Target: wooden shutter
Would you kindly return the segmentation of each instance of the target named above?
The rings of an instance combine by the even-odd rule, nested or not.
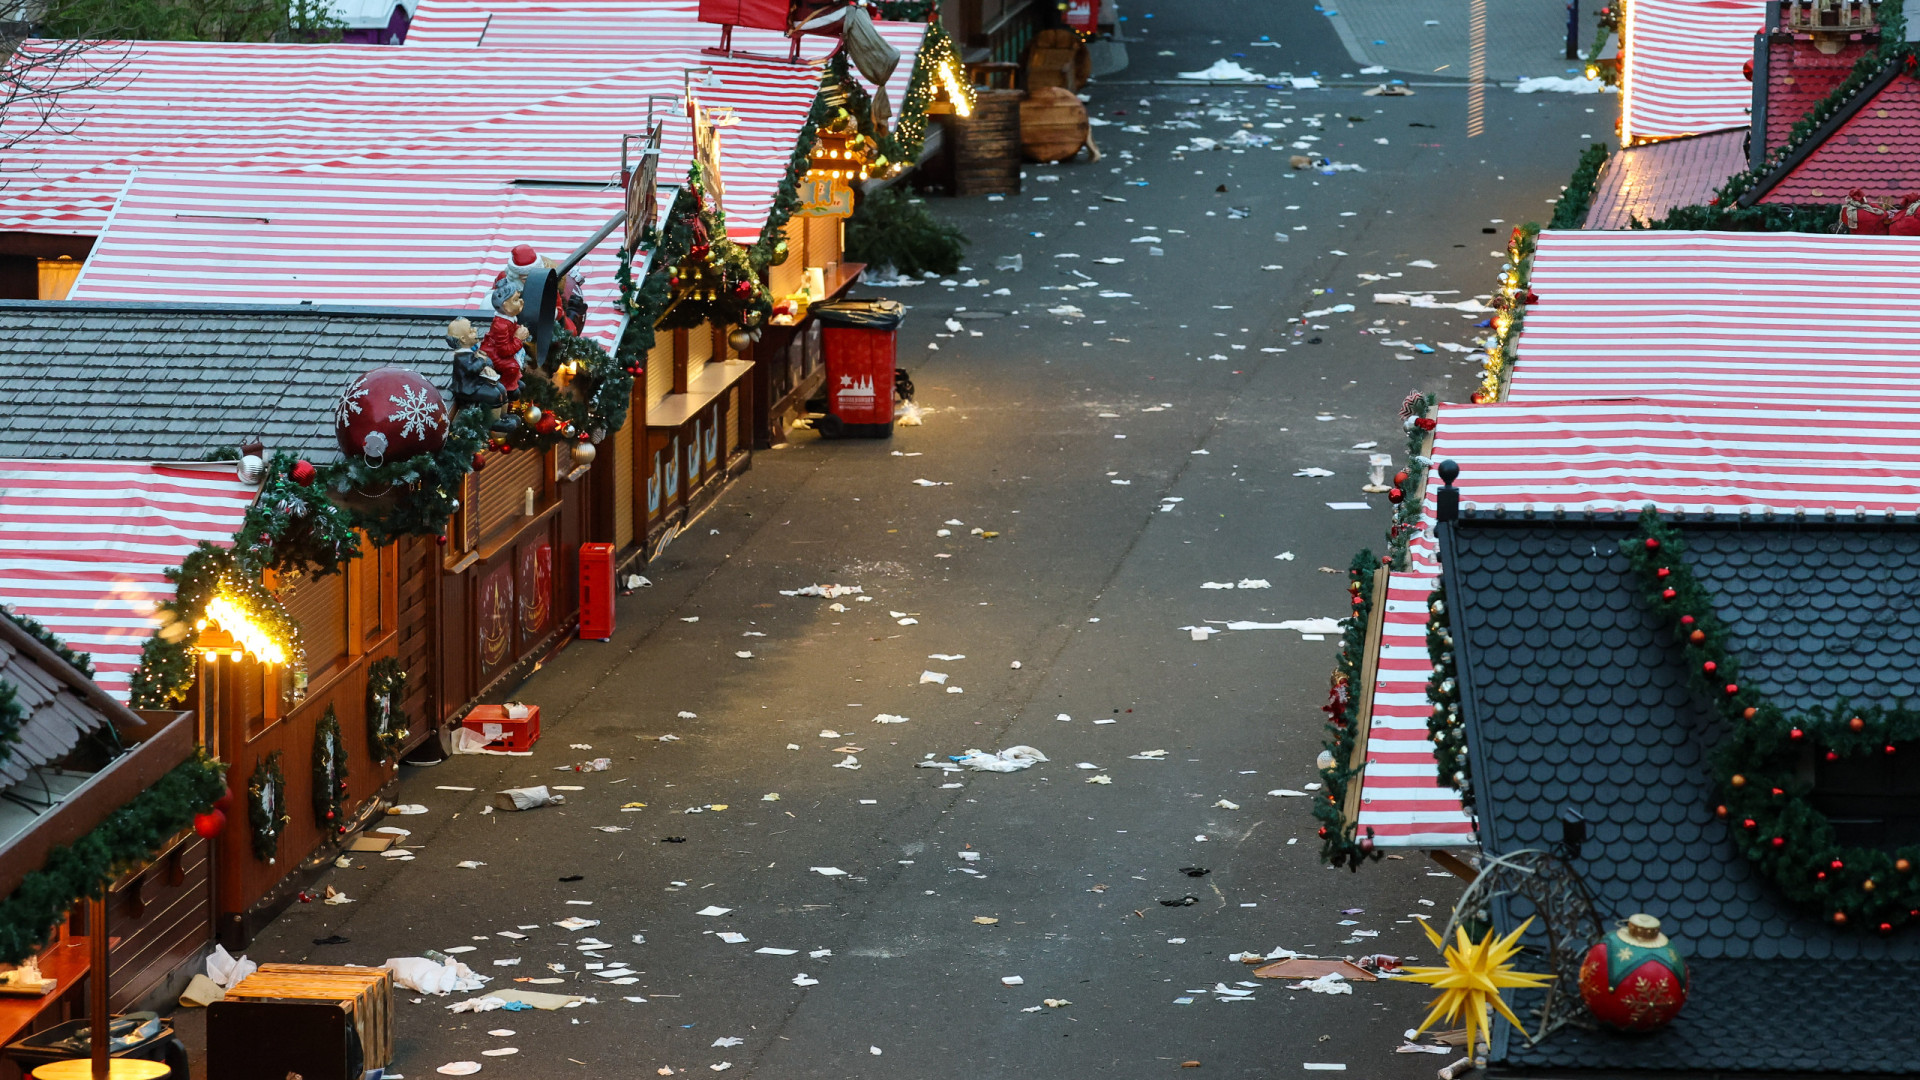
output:
[[[344,572],[303,578],[283,596],[283,603],[301,631],[307,655],[307,670],[311,673],[320,673],[347,655],[347,579]]]
[[[770,290],[774,298],[779,299],[790,295],[800,290],[804,276],[804,268],[807,264],[805,218],[795,215],[788,220],[783,230],[788,246],[788,257],[784,262],[769,269]]]
[[[634,541],[635,531],[636,469],[635,430],[643,427],[644,419],[635,411],[631,411],[626,424],[614,434],[604,452],[612,452],[614,468],[614,515],[616,551],[623,550]]]
[[[646,367],[646,406],[651,408],[672,392],[674,367],[673,330],[656,329],[654,343],[647,356]]]
[[[828,267],[840,261],[841,255],[840,224],[842,219],[835,217],[810,217],[802,219],[807,223],[807,265],[811,267]]]
[[[738,385],[729,389],[724,424],[725,429],[724,449],[720,465],[723,469],[740,445],[740,431],[743,420],[740,409],[741,401],[740,389]]]
[[[713,357],[714,331],[710,325],[704,324],[688,330],[688,343],[687,380],[689,384],[698,377]]]
[[[474,542],[483,543],[501,529],[516,522],[524,512],[524,490],[530,487],[535,491],[537,507],[543,502],[546,453],[525,450],[503,455],[489,454],[485,469],[475,474]]]

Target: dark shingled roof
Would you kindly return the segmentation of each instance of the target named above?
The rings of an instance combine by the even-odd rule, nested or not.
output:
[[[379,366],[394,365],[417,371],[445,390],[451,361],[442,335],[449,319],[464,314],[485,329],[481,312],[351,308],[73,302],[0,301],[0,395],[9,405],[8,423],[0,431],[0,457],[109,459],[159,461],[197,459],[212,449],[235,448],[253,434],[262,437],[270,451],[287,450],[324,461],[339,456],[331,416],[336,397],[355,376]]]
[[[1683,1075],[1728,1073],[1912,1075],[1920,1071],[1912,1041],[1920,1016],[1920,931],[1881,936],[1838,929],[1787,904],[1733,847],[1714,813],[1708,757],[1721,736],[1720,719],[1690,692],[1677,645],[1646,606],[1619,545],[1637,534],[1629,524],[1497,521],[1468,517],[1443,529],[1446,584],[1485,847],[1496,853],[1549,845],[1559,838],[1556,811],[1575,806],[1594,824],[1576,868],[1585,876],[1607,923],[1641,910],[1657,917],[1689,960],[1691,998],[1672,1026],[1648,1037],[1564,1028],[1535,1047],[1501,1024],[1495,1046],[1496,1075]],[[1920,697],[1920,531],[1910,527],[1684,525],[1689,564],[1715,597],[1746,681],[1785,707]],[[1503,932],[1518,920],[1502,912]]]

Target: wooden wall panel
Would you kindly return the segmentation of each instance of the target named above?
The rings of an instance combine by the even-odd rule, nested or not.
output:
[[[672,391],[674,371],[673,331],[656,330],[654,344],[648,352],[646,364],[646,406],[650,408],[658,403]]]
[[[109,932],[118,939],[110,954],[111,1007],[117,1012],[127,1010],[163,988],[178,969],[210,945],[213,927],[212,843],[188,831],[168,845],[149,866],[117,885],[108,903]]]

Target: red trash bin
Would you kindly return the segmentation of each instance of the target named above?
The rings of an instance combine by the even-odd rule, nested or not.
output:
[[[611,640],[614,628],[615,572],[614,567],[615,545],[607,543],[583,543],[580,550],[579,571],[579,637],[584,640]]]
[[[895,371],[898,329],[905,313],[896,300],[848,300],[812,306],[809,310],[822,324],[827,396],[825,415],[818,427],[824,437],[860,436],[878,438],[890,437],[893,428]]]

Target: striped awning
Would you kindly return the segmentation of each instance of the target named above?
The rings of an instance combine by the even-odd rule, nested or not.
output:
[[[1743,64],[1752,57],[1754,36],[1765,24],[1767,0],[1633,0],[1626,7],[1622,69],[1622,139],[1628,143],[1748,126],[1753,85],[1743,76]]]
[[[94,236],[102,230],[133,170],[203,171],[226,168],[277,171],[419,172],[425,183],[552,182],[617,186],[623,137],[645,134],[650,119],[666,120],[662,182],[683,179],[692,158],[692,133],[681,103],[691,69],[712,69],[693,78],[693,93],[709,108],[730,109],[735,122],[719,130],[729,235],[750,240],[763,228],[819,89],[818,66],[688,52],[543,54],[504,49],[141,42],[103,47],[88,56],[123,65],[97,87],[75,89],[61,100],[81,124],[76,137],[50,132],[33,135],[9,151],[10,186],[0,193],[0,229]]]
[[[721,40],[722,26],[697,21],[699,0],[570,0],[539,2],[524,0],[425,0],[418,9],[405,43],[410,48],[486,47],[519,49],[550,54],[674,52],[712,57]],[[876,30],[902,54],[900,64],[886,84],[890,102],[898,109],[926,30],[926,23],[876,21]],[[791,40],[781,33],[748,27],[735,27],[729,43],[733,53],[780,59],[790,56]],[[801,35],[801,58],[811,60],[823,59],[841,45],[838,36]]]
[[[0,602],[39,621],[76,651],[91,654],[98,684],[124,702],[143,647],[158,625],[154,612],[175,593],[163,572],[177,567],[201,541],[229,547],[257,490],[237,479],[232,463],[204,465],[158,465],[108,461],[54,461],[0,460]]]
[[[624,209],[624,193],[617,189],[430,183],[420,174],[223,172],[205,173],[140,172],[129,183],[110,225],[95,244],[70,298],[101,301],[194,301],[261,304],[305,303],[438,308],[484,308],[495,276],[505,267],[515,244],[526,243],[558,263]],[[610,344],[619,322],[617,272],[622,232],[617,227],[578,266],[590,301],[586,335]],[[659,210],[663,216],[677,188],[662,186]]]
[[[1920,417],[1912,409],[1854,405],[1708,404],[1638,400],[1441,406],[1431,458],[1457,462],[1462,505],[1488,510],[1620,513],[1630,522],[1649,501],[1667,510],[1795,514],[1920,512]],[[1426,646],[1427,598],[1440,574],[1431,532],[1438,479],[1430,475],[1420,532],[1409,547],[1409,569],[1390,576],[1357,825],[1381,846],[1441,846],[1469,844],[1474,830],[1452,790],[1439,784],[1427,730],[1426,685],[1432,671]]]
[[[1859,401],[1920,407],[1920,247],[1901,237],[1784,233],[1638,231],[1546,231],[1539,235],[1529,283],[1539,300],[1528,307],[1506,400],[1515,403],[1645,396],[1669,401],[1801,403],[1851,411]]]

